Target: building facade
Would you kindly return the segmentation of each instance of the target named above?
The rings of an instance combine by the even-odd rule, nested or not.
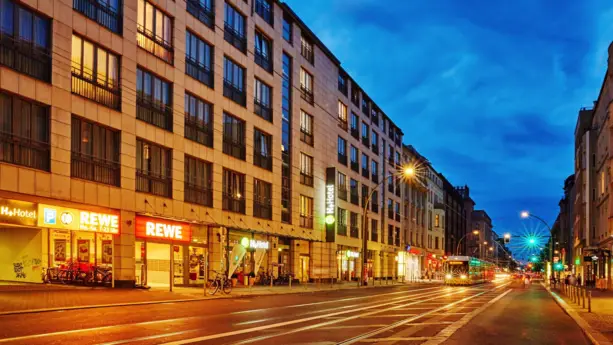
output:
[[[441,174],[441,178],[443,182],[445,217],[445,253],[448,255],[468,255],[467,244],[465,237],[467,234],[468,220],[465,205],[467,201],[466,197]],[[464,188],[468,193],[468,187]]]
[[[494,243],[498,236],[493,230],[492,222],[491,219],[485,210],[474,210],[472,213],[472,230],[477,230],[480,234],[472,236],[477,237],[477,240],[471,242],[472,246],[470,250],[471,255],[486,260],[492,260],[490,259],[496,256],[494,251],[496,246]]]
[[[0,280],[39,281],[44,268],[94,265],[112,270],[115,286],[154,285],[167,286],[201,284],[215,271],[246,275],[267,271],[275,276],[292,275],[301,281],[359,279],[365,270],[370,277],[397,277],[401,271],[398,257],[401,247],[401,187],[396,177],[401,161],[403,134],[341,67],[340,63],[286,4],[271,0],[183,1],[161,0],[112,1],[106,6],[94,1],[38,1],[2,0],[2,13],[23,13],[31,20],[22,24],[16,15],[2,16],[2,48],[7,52],[0,60],[0,122],[3,134],[0,141]],[[360,218],[365,206],[371,209],[365,223]],[[368,246],[365,258],[361,252],[365,242]]]

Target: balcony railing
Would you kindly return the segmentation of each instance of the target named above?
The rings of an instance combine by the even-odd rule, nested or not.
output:
[[[301,98],[305,100],[307,102],[312,105],[314,104],[314,98],[312,90],[306,89],[305,87],[301,86]]]
[[[347,131],[348,129],[348,121],[347,123],[346,119],[339,118],[338,121],[339,119],[338,125],[343,131]]]
[[[368,179],[370,176],[370,174],[369,169],[363,168],[362,169],[362,176]]]
[[[185,194],[185,202],[192,203],[208,207],[213,207],[213,189],[185,182],[184,186]]]
[[[202,3],[198,0],[187,0],[187,12],[196,18],[201,22],[210,28],[214,30],[215,26],[215,17],[214,8],[210,7],[206,7],[202,5]]]
[[[71,167],[71,176],[77,178],[96,182],[116,186],[120,186],[120,163],[116,161],[112,161],[76,152],[72,152]]]
[[[254,99],[254,110],[255,114],[259,115],[259,116],[268,121],[271,122],[273,121],[272,116],[272,110],[269,105],[264,104],[260,101],[258,99]]]
[[[222,202],[222,207],[224,211],[228,211],[238,213],[245,214],[245,198],[237,196],[233,194],[223,193]]]
[[[119,84],[116,88],[111,88],[101,85],[94,80],[94,76],[84,71],[82,72],[73,68],[72,73],[71,88],[73,93],[91,100],[95,102],[116,110],[120,110],[121,106],[121,94]]]
[[[350,225],[350,237],[357,238],[359,238],[359,228],[356,226],[352,225],[351,227]]]
[[[300,140],[311,146],[313,146],[313,134],[306,129],[301,127],[300,134]]]
[[[253,212],[253,216],[259,218],[268,219],[272,219],[272,204],[269,202],[262,202],[255,200],[254,199]]]
[[[200,63],[188,56],[186,56],[186,74],[208,86],[211,88],[214,88],[214,75],[210,68]]]
[[[351,192],[350,195],[350,202],[355,205],[359,205],[359,194],[355,192]]]
[[[306,42],[302,41],[301,46],[301,55],[308,61],[312,64],[314,64],[314,58],[313,45],[309,44]]]
[[[193,121],[186,117],[185,124],[185,138],[195,141],[204,145],[208,147],[213,147],[213,131],[210,125],[204,125],[197,121]]]
[[[339,235],[346,236],[347,234],[347,225],[345,224],[340,224],[340,222],[337,226],[337,234]]]
[[[339,186],[338,189],[338,197],[339,199],[347,201],[347,198],[348,192],[347,188],[343,186]]]
[[[265,70],[271,73],[273,72],[273,64],[271,58],[263,55],[257,50],[254,53],[254,57],[255,63],[261,67]]]
[[[73,0],[73,8],[87,17],[95,21],[101,25],[118,34],[122,34],[122,23],[121,2],[119,2],[120,8],[116,9],[97,0]]]
[[[224,80],[224,84],[223,95],[228,98],[240,105],[245,106],[246,106],[246,95],[245,91],[236,86],[230,82],[226,80]]]
[[[354,171],[359,173],[360,169],[359,168],[359,163],[356,161],[351,161],[350,164],[350,168]]]
[[[172,197],[172,180],[171,176],[170,171],[167,171],[165,176],[161,175],[148,171],[136,170],[136,191],[141,192],[148,193],[168,198]]]
[[[281,221],[284,223],[291,224],[291,213],[289,210],[283,209],[282,208],[281,215]]]
[[[255,12],[259,14],[264,20],[272,26],[274,25],[274,16],[272,8],[274,7],[267,7],[263,0],[255,0]]]
[[[9,133],[0,131],[0,161],[46,171],[50,171],[50,147],[49,142],[40,142],[26,138],[19,137]],[[44,124],[44,128],[48,128],[48,124]]]
[[[151,53],[166,62],[172,65],[173,63],[173,50],[172,43],[156,35],[142,26],[137,24],[137,42],[138,46]]]
[[[338,156],[338,161],[339,163],[345,165],[346,167],[347,163],[347,156],[345,155],[343,155],[339,153]]]
[[[14,38],[5,34],[0,31],[0,64],[8,67],[37,79],[47,82],[51,82],[51,55],[47,50],[36,47],[31,42]]]
[[[223,153],[227,154],[234,157],[242,160],[246,160],[246,147],[245,143],[235,141],[230,138],[223,137]]]
[[[137,100],[137,111],[136,118],[172,132],[173,126],[172,108],[168,105],[162,103],[149,100],[145,98],[139,97]]]
[[[225,22],[224,29],[224,39],[235,47],[242,52],[245,53],[247,52],[247,39],[244,34],[237,31],[226,23]]]
[[[314,180],[313,175],[311,174],[307,174],[303,172],[300,172],[300,183],[309,186],[313,186]]]
[[[357,128],[351,127],[350,133],[355,139],[359,139],[359,132]]]
[[[267,170],[272,171],[272,157],[269,155],[265,155],[260,152],[256,152],[258,153],[254,153],[254,163],[255,165]]]
[[[301,214],[300,217],[300,227],[305,228],[313,228],[313,216],[311,215],[305,215]]]

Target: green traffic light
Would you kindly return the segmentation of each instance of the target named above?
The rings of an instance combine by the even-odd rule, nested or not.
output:
[[[535,244],[536,240],[534,238],[530,238],[528,242],[531,244]]]

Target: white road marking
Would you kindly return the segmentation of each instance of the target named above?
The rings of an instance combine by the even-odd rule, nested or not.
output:
[[[337,326],[332,326],[319,328],[322,330],[332,330],[343,329],[362,328],[370,328],[383,327],[386,325],[384,324],[371,324],[367,325],[357,325]]]
[[[414,316],[418,314],[390,314],[386,315],[378,315],[362,317],[365,318],[384,318],[401,317]]]
[[[389,337],[385,338],[376,338],[359,340],[358,342],[369,343],[386,342],[407,341],[419,341],[430,340],[437,337]]]

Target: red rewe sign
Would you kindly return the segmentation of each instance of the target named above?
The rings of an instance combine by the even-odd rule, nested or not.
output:
[[[159,218],[140,216],[136,216],[135,223],[135,236],[141,238],[164,239],[186,242],[191,242],[192,231],[189,223],[178,222]]]

